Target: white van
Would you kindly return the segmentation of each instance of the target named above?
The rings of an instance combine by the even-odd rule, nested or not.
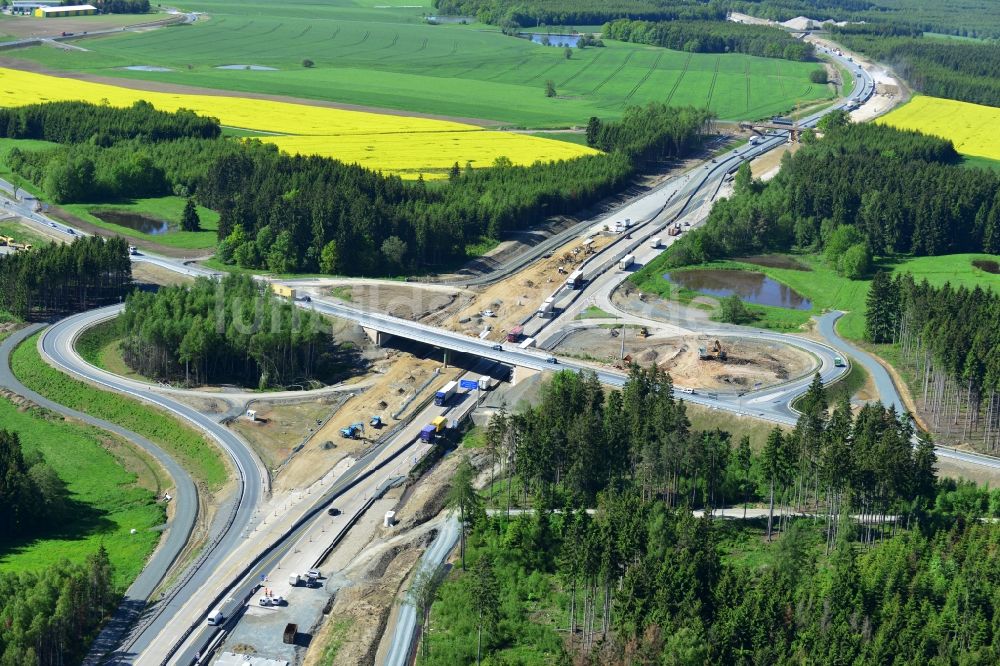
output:
[[[219,626],[225,621],[225,617],[221,609],[217,608],[211,612],[208,616],[207,620],[207,624],[211,626]]]

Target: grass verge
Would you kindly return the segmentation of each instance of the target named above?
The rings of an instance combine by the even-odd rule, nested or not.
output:
[[[72,518],[43,538],[5,539],[0,547],[0,571],[13,572],[44,569],[65,558],[80,563],[103,544],[114,567],[114,579],[117,587],[122,590],[137,576],[159,539],[160,533],[153,529],[165,521],[164,507],[155,502],[155,496],[166,483],[154,462],[143,452],[109,434],[88,426],[71,422],[38,408],[23,409],[0,397],[0,424],[19,434],[25,454],[38,452],[66,485],[72,504]]]
[[[751,447],[758,452],[762,450],[769,434],[776,424],[772,422],[748,416],[739,415],[725,410],[715,409],[697,404],[685,402],[687,416],[690,422],[692,430],[703,431],[713,431],[717,429],[730,432],[734,446],[738,443],[741,437],[745,435],[750,438]],[[783,431],[789,430],[782,426]]]
[[[863,388],[868,380],[869,374],[859,363],[853,362],[846,376],[837,381],[826,386],[824,392],[828,405],[833,406],[845,396],[849,400]],[[792,407],[798,408],[801,400],[805,397],[803,394],[793,402]]]
[[[607,312],[596,306],[592,305],[583,310],[580,314],[575,317],[575,319],[579,320],[601,318],[605,318],[616,319],[616,316]]]
[[[479,449],[485,446],[485,429],[477,426],[471,428],[464,434],[460,444],[461,448]]]
[[[0,236],[5,236],[13,238],[16,243],[30,244],[35,247],[43,246],[53,242],[52,239],[41,235],[33,231],[24,225],[17,222],[9,221],[4,221],[0,223]]]
[[[128,366],[123,358],[120,347],[121,339],[116,320],[110,320],[86,329],[76,342],[76,349],[85,360],[99,368],[118,375],[134,379],[145,380],[147,379]]]
[[[188,470],[194,479],[213,491],[218,489],[227,481],[228,473],[220,451],[195,430],[181,423],[163,411],[126,397],[98,389],[61,373],[44,362],[37,351],[37,334],[27,339],[15,349],[11,357],[11,366],[15,375],[25,386],[62,405],[117,424],[141,435],[158,444]]]

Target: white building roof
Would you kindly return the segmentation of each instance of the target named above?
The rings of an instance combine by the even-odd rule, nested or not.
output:
[[[60,6],[50,7],[40,7],[39,9],[44,13],[50,13],[86,10],[92,10],[96,11],[96,7],[92,5],[87,4],[83,5]]]

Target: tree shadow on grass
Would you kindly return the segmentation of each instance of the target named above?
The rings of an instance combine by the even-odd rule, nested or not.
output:
[[[96,534],[111,533],[117,525],[108,518],[108,513],[67,495],[62,500],[58,515],[37,522],[30,534],[26,534],[14,537],[6,536],[0,539],[0,561],[27,552],[41,542],[50,541],[82,541]]]

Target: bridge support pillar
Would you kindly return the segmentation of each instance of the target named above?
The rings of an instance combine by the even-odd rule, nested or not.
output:
[[[514,366],[511,378],[511,385],[514,386],[519,382],[540,373],[538,370],[521,366]]]
[[[390,335],[372,328],[366,327],[362,327],[363,331],[376,346],[381,347],[393,336]]]

